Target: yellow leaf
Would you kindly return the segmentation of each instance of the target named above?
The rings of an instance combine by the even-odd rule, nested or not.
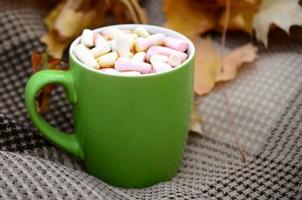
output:
[[[221,73],[220,69],[216,77],[216,82],[221,81],[226,81],[234,79],[236,77],[238,68],[242,66],[243,66],[244,63],[249,63],[255,61],[257,57],[257,48],[251,44],[250,43],[243,46],[237,48],[233,50],[223,58],[223,69]]]
[[[47,32],[41,39],[41,41],[45,43],[47,47],[47,52],[51,55],[56,58],[61,58],[64,50],[67,45],[68,45],[70,41],[63,40],[57,39],[59,38],[58,33],[57,33],[54,31],[49,31],[51,32]]]
[[[202,4],[202,1],[192,0],[191,1],[185,0],[180,0],[176,1],[170,0],[164,0],[164,9],[166,20],[165,26],[185,34],[188,35],[193,35],[200,34],[215,28],[216,24],[216,19],[217,9],[213,3]]]
[[[209,38],[205,39],[201,39],[197,36],[191,38],[195,45],[196,49],[195,72],[194,90],[197,95],[204,95],[210,92],[214,87],[216,82],[223,81],[228,81],[233,79],[236,77],[238,69],[246,63],[249,63],[255,61],[257,54],[257,48],[251,44],[248,44],[241,47],[235,49],[229,53],[223,58],[221,63],[221,57],[219,53],[215,49],[212,42]],[[223,70],[220,69],[223,65]]]
[[[69,38],[73,37],[78,33],[81,26],[81,21],[83,17],[83,13],[81,12],[76,12],[75,10],[68,8],[64,8],[58,17],[54,25],[54,27],[62,37]]]
[[[114,0],[100,0],[96,1],[84,0],[66,0],[58,4],[49,14],[44,20],[45,23],[48,29],[48,33],[45,34],[41,39],[47,46],[48,53],[55,57],[60,58],[64,50],[73,39],[79,35],[84,28],[95,28],[103,26],[107,22],[107,18],[110,17],[110,13],[107,11],[113,12],[113,14],[121,16],[125,16],[124,14],[114,13],[114,9],[110,7],[117,5]],[[147,19],[144,11],[138,3],[138,0],[119,0],[120,5],[124,5],[123,9],[117,10],[120,12],[129,14],[129,18],[131,22],[140,23],[146,23]],[[123,18],[125,23],[126,18]]]
[[[59,15],[63,8],[64,4],[65,3],[60,3],[44,18],[44,22],[48,30],[49,30],[53,29],[55,21]]]
[[[216,50],[215,49],[212,42],[210,38],[205,39],[201,39],[197,34],[196,36],[192,36],[190,39],[192,40],[195,45],[196,49],[195,67],[194,86],[194,90],[197,95],[201,95],[209,93],[213,88],[214,87],[217,74],[220,69],[221,63],[220,57]]]
[[[200,104],[198,100],[195,100],[193,104],[191,116],[190,129],[191,131],[199,133],[202,133],[202,129],[201,126],[202,122],[202,118],[201,116],[198,107],[199,109],[199,104]]]

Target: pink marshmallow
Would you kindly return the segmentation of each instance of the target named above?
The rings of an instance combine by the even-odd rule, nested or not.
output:
[[[180,39],[176,39],[171,37],[166,37],[164,42],[164,46],[174,49],[178,51],[184,52],[186,51],[188,47],[188,43],[185,41]]]
[[[174,54],[175,55],[179,56],[181,58],[181,62],[185,61],[187,57],[187,54],[173,49],[167,47],[157,46],[153,46],[149,48],[147,52],[146,57],[148,60],[152,57],[151,56],[159,54],[160,55],[168,56],[169,58],[169,56]]]
[[[165,35],[161,33],[156,33],[158,34],[154,34],[146,38],[137,38],[135,45],[136,51],[144,51],[148,49],[150,47],[154,45],[162,45],[164,42]]]
[[[149,73],[152,71],[152,66],[150,64],[143,62],[136,61],[128,58],[124,58],[120,57],[115,63],[115,69],[119,71],[136,71],[144,74]]]

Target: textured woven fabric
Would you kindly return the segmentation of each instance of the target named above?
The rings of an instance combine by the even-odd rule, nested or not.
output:
[[[29,8],[25,6],[19,7],[1,8],[0,15],[0,198],[7,199],[300,199],[302,191],[302,149],[302,46],[301,41],[281,40],[275,40],[268,49],[260,48],[260,57],[257,62],[243,68],[236,80],[218,87],[206,97],[202,97],[200,109],[204,119],[202,136],[191,132],[189,136],[181,167],[177,175],[171,181],[160,183],[146,189],[124,189],[113,187],[85,173],[81,161],[62,151],[43,139],[35,128],[30,123],[24,105],[24,86],[31,73],[30,55],[32,49],[37,48],[44,49],[43,45],[39,42],[39,38],[45,31],[42,21],[43,12],[35,8]],[[50,123],[63,130],[69,131],[73,130],[71,108],[64,98],[63,88],[59,88],[52,95],[50,112],[45,116]],[[230,108],[237,126],[237,133],[245,150],[247,158],[246,163],[241,162],[235,143],[229,132],[229,125],[225,112],[222,89],[229,98]],[[147,9],[151,23],[162,24],[164,20],[160,1],[144,1],[143,4]],[[225,51],[244,43],[249,39],[242,35],[234,35],[227,40],[228,47]]]

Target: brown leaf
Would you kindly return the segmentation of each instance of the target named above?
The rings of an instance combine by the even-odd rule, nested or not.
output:
[[[36,51],[38,50],[34,50],[33,49],[31,58],[32,66],[32,71],[35,72],[39,71],[43,67],[42,56],[41,54]]]
[[[234,50],[229,53],[222,59],[222,64],[221,61],[220,55],[214,48],[213,44],[209,38],[205,39],[201,39],[197,36],[191,38],[194,43],[196,47],[195,75],[194,90],[197,95],[204,95],[210,92],[213,88],[216,82],[223,81],[228,81],[233,79],[236,77],[238,69],[246,63],[249,63],[255,61],[257,54],[257,48],[251,44],[245,45]],[[221,70],[221,66],[223,66],[223,70]]]
[[[55,58],[52,57],[45,53],[38,53],[35,49],[32,53],[32,69],[34,73],[41,70],[46,69],[66,70],[67,70],[66,63],[65,63],[59,59]],[[55,87],[54,85],[47,85],[40,91],[36,98],[37,111],[42,113],[48,111],[48,102],[52,91]]]
[[[147,23],[147,18],[143,9],[139,5],[137,0],[120,0],[121,3],[124,4],[127,9],[123,10],[129,12],[130,15],[129,16],[132,22],[133,21],[135,23]]]

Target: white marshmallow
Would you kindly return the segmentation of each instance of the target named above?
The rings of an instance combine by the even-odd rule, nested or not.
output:
[[[144,52],[139,52],[135,54],[134,55],[132,58],[133,60],[141,62],[144,62],[145,60],[146,53]]]
[[[95,37],[95,46],[100,46],[109,45],[108,41],[100,34],[96,34]]]
[[[152,64],[153,72],[158,72],[167,71],[173,69],[169,64],[162,62],[156,62]]]
[[[100,71],[106,74],[118,75],[121,73],[115,69],[111,68],[103,68],[105,69],[101,69]]]
[[[116,46],[116,40],[114,39],[108,42],[112,51],[115,52],[117,51]]]
[[[136,28],[135,28],[133,32],[137,34],[137,35],[142,37],[146,37],[150,36],[149,32],[144,28],[142,27],[138,27]]]
[[[81,39],[81,43],[88,47],[90,47],[94,46],[94,40],[93,31],[89,29],[84,29],[82,32]]]
[[[136,61],[128,58],[119,58],[115,63],[115,69],[117,69],[119,71],[136,71],[144,74],[149,73],[152,71],[152,68],[150,64],[143,62]]]
[[[153,55],[152,57],[151,55],[150,62],[152,64],[157,63],[158,62],[162,62],[160,63],[164,62],[164,63],[168,62],[168,57],[167,56],[159,55]]]
[[[109,52],[110,52],[111,48],[110,50],[110,46],[108,42],[107,43],[103,43],[103,45],[99,45],[91,49],[90,52],[95,58],[105,54]]]
[[[178,66],[179,65],[182,63],[181,58],[179,55],[171,54],[168,59],[168,64],[174,67]]]
[[[126,34],[126,38],[127,37],[130,39],[137,39],[138,37],[138,35],[134,33],[129,33],[131,34]]]
[[[150,47],[156,45],[162,45],[164,42],[165,35],[161,33],[156,33],[158,34],[154,34],[146,38],[139,37],[136,41],[135,46],[136,51],[144,51],[148,49]]]
[[[124,36],[119,36],[117,37],[116,37],[115,41],[116,49],[120,57],[132,57],[132,54],[130,50],[130,42],[128,37]]]
[[[89,49],[83,44],[79,44],[75,47],[74,52],[75,56],[83,63],[90,67],[95,68],[99,68],[99,64],[98,63],[91,53]]]
[[[119,36],[124,36],[125,34],[124,32],[119,29],[115,27],[111,27],[107,29],[102,32],[106,39],[110,39],[110,40],[114,39]]]
[[[124,72],[120,72],[120,75],[127,76],[135,76],[140,75],[142,74],[136,71],[126,71]]]
[[[116,59],[117,61],[118,55],[116,52],[112,52],[101,56],[98,58],[97,57],[97,61],[102,69],[103,68],[113,67],[115,64]]]

